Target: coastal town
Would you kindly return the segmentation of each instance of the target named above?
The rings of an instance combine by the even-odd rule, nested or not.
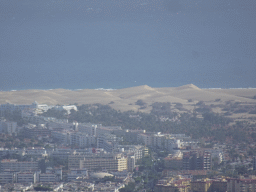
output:
[[[121,192],[134,191],[143,192],[147,191],[166,192],[225,192],[256,191],[256,160],[254,151],[256,143],[252,140],[249,147],[244,142],[234,143],[228,138],[222,142],[217,142],[210,137],[203,140],[182,132],[178,133],[167,133],[143,129],[126,129],[117,125],[106,125],[98,123],[72,121],[71,115],[78,112],[80,108],[75,105],[62,105],[50,106],[35,102],[30,105],[2,104],[0,108],[1,115],[0,130],[0,155],[1,159],[0,180],[1,191],[98,191]],[[158,120],[163,123],[170,122],[180,125],[183,118],[176,116],[169,117],[161,115]],[[139,113],[127,116],[136,121],[143,121]],[[55,118],[58,113],[62,114],[64,118]],[[54,112],[54,117],[48,115]]]

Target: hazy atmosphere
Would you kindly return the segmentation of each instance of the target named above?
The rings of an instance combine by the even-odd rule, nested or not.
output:
[[[174,87],[191,83],[201,88],[223,88],[256,87],[255,75],[256,71],[256,21],[255,17],[256,3],[252,0],[122,0],[28,0],[0,0],[0,90],[41,89],[64,88],[68,89],[101,88],[121,88],[137,86],[146,84],[152,87]]]

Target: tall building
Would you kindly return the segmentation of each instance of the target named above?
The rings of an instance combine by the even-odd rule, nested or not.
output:
[[[133,172],[133,171],[135,167],[135,157],[133,156],[128,156],[127,161],[127,168],[129,172]]]
[[[188,152],[184,152],[183,154],[182,165],[182,169],[185,170],[196,170],[197,168],[197,155],[194,153]]]
[[[253,170],[256,170],[256,156],[254,156],[253,159]]]
[[[192,151],[188,152],[184,152],[183,155],[183,162],[182,160],[183,166],[183,170],[211,170],[212,166],[211,154],[209,152],[205,151]]]
[[[158,133],[156,135],[155,133],[152,137],[152,145],[159,148],[164,148],[165,142],[165,135]]]
[[[148,134],[144,133],[142,134],[138,134],[137,139],[138,142],[142,143],[147,146],[152,146],[153,142],[153,138],[151,134]]]

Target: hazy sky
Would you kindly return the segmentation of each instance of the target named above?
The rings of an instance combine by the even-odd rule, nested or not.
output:
[[[153,87],[176,86],[192,83],[202,88],[211,87],[256,87],[256,12],[256,1],[250,0],[0,0],[0,90],[23,89],[35,88],[39,89],[60,88],[76,89],[81,88],[119,88],[135,86],[146,84]]]

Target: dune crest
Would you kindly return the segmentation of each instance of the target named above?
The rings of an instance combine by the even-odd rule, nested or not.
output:
[[[189,89],[200,90],[202,90],[193,84],[186,84],[188,85],[184,85],[176,88],[178,90]]]

